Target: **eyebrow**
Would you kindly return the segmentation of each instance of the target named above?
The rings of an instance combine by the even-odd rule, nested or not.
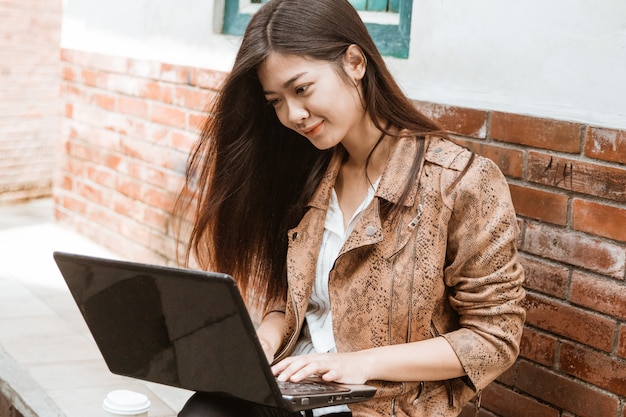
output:
[[[298,79],[305,74],[306,74],[306,71],[305,71],[295,75],[284,83],[283,83],[282,87],[284,88],[288,88],[291,85]],[[276,92],[270,91],[264,91],[262,92],[266,95],[269,94],[273,94]]]

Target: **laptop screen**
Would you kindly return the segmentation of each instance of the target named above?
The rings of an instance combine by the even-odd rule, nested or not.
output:
[[[56,253],[55,257],[78,306],[110,370],[114,373],[196,391],[224,392],[258,403],[277,406],[276,396],[267,380],[269,368],[251,337],[254,331],[247,314],[240,314],[240,309],[244,307],[233,280],[226,275],[148,266],[138,268],[126,263],[67,255]]]

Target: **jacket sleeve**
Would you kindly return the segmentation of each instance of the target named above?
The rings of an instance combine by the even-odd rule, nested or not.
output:
[[[507,182],[497,166],[488,159],[477,157],[465,174],[448,193],[445,201],[451,211],[448,233],[447,266],[444,273],[446,284],[450,289],[450,305],[458,312],[460,328],[441,335],[447,339],[459,358],[475,390],[481,390],[513,364],[519,353],[519,346],[525,318],[525,311],[520,304],[525,294],[523,287],[524,272],[518,260],[517,245],[519,230]],[[451,170],[451,177],[441,182],[443,194],[459,173]]]

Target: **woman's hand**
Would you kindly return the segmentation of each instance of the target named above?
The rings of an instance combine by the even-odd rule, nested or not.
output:
[[[279,380],[297,382],[313,375],[320,377],[324,380],[350,384],[362,384],[369,380],[404,381],[430,381],[450,379],[462,376],[466,374],[456,354],[445,338],[441,337],[421,341],[373,348],[350,353],[336,353],[314,354],[288,357],[273,366],[272,371]]]
[[[289,381],[297,382],[314,375],[320,377],[325,381],[332,381],[347,384],[362,384],[370,379],[368,373],[369,368],[365,354],[357,352],[358,353],[336,353],[312,354],[289,357],[281,361],[272,367],[273,374],[281,381]]]

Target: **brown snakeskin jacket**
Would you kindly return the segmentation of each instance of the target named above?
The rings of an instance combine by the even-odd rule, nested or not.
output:
[[[431,382],[408,381],[404,382],[368,381],[379,388],[375,398],[367,402],[350,406],[354,416],[457,416],[468,401],[513,364],[518,354],[525,313],[519,302],[524,298],[523,282],[524,273],[518,261],[516,245],[519,230],[507,183],[494,162],[481,157],[472,158],[471,152],[447,140],[436,138],[428,139],[424,165],[418,178],[409,178],[408,173],[419,146],[414,138],[401,138],[395,145],[373,201],[363,212],[341,251],[331,272],[329,283],[335,337],[338,351],[355,351],[373,347],[422,340],[438,336],[446,338],[460,359],[468,376],[452,380]],[[315,268],[331,192],[341,161],[339,154],[332,161],[300,224],[289,232],[289,246],[287,259],[289,291],[285,307],[286,319],[283,343],[276,360],[289,355],[301,331],[315,275]],[[397,202],[407,181],[414,183],[411,195],[400,215],[390,220],[381,219],[380,211],[384,204]],[[468,162],[472,162],[465,174],[455,183]]]

